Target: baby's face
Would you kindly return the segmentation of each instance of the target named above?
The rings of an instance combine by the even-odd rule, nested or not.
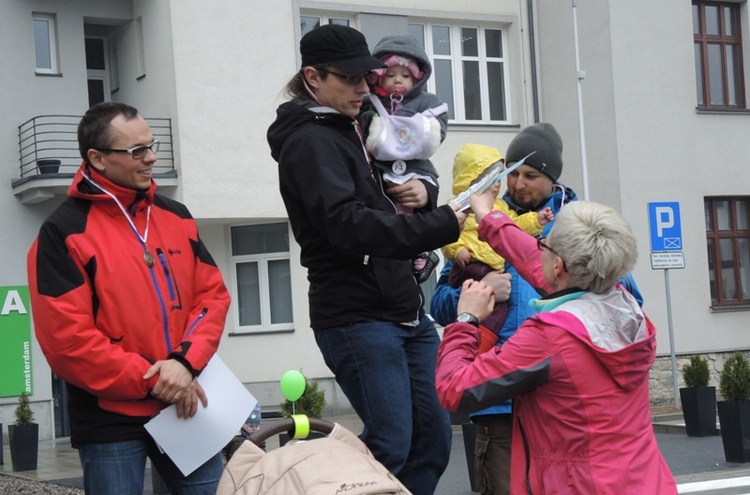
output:
[[[499,195],[501,188],[501,182],[498,181],[489,188],[492,192],[495,198],[496,197]]]
[[[382,88],[388,93],[402,94],[413,88],[414,83],[414,79],[412,74],[408,67],[400,66],[392,66],[387,69],[382,80]]]

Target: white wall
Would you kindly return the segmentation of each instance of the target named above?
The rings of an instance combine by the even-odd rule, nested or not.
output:
[[[21,1],[10,0],[0,2],[0,51],[4,54],[0,59],[0,90],[5,102],[0,118],[0,227],[3,237],[0,247],[0,286],[27,285],[26,268],[26,254],[43,220],[63,199],[58,198],[35,205],[24,205],[14,196],[11,181],[20,177],[18,141],[18,126],[34,116],[55,114],[82,115],[88,106],[83,36],[84,30],[84,17],[121,19],[132,17],[132,7],[129,1],[103,1],[69,0],[62,9],[61,3],[50,0]],[[35,76],[34,42],[32,28],[32,13],[56,13],[57,41],[61,76]],[[40,439],[51,438],[52,428],[50,410],[52,394],[49,367],[32,333],[33,394],[30,399],[40,428]],[[6,425],[13,421],[13,412],[17,403],[17,398],[1,398],[0,403],[0,421]]]
[[[669,354],[668,320],[664,271],[650,268],[650,235],[647,212],[648,202],[675,201],[680,203],[686,269],[668,271],[676,353],[723,351],[750,347],[750,335],[747,331],[748,312],[739,311],[719,313],[711,311],[708,273],[703,198],[712,195],[748,195],[750,144],[746,138],[750,125],[745,114],[697,114],[690,3],[672,2],[601,2],[597,0],[577,1],[581,66],[586,71],[583,92],[591,199],[617,207],[630,222],[638,238],[639,262],[634,274],[646,300],[645,309],[658,328],[658,353]],[[545,118],[560,128],[566,146],[564,181],[582,193],[578,142],[574,59],[569,58],[573,48],[571,3],[563,0],[538,1]],[[605,181],[597,177],[597,170],[604,170],[611,176]]]

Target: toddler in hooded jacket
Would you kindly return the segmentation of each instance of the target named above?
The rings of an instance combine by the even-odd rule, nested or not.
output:
[[[372,158],[374,166],[381,170],[386,185],[401,185],[412,179],[419,179],[436,188],[433,197],[437,197],[438,173],[429,158],[436,152],[446,135],[448,119],[448,107],[436,95],[426,92],[425,85],[432,72],[432,66],[426,54],[414,37],[402,35],[385,36],[374,48],[372,54],[387,66],[373,71],[368,79],[372,92],[370,99],[366,101],[359,119],[366,137],[365,145]],[[414,275],[420,283],[428,278],[439,260],[436,254],[427,251],[413,260]],[[414,209],[396,202],[397,211],[404,214],[412,214]]]
[[[442,250],[445,257],[455,262],[449,274],[448,284],[459,288],[466,279],[481,280],[488,272],[504,270],[505,260],[486,243],[478,239],[478,225],[473,214],[469,214],[458,241],[444,246]],[[453,192],[456,196],[466,190],[481,173],[493,164],[503,160],[502,155],[494,148],[479,144],[466,144],[459,149],[454,159],[453,176]],[[550,207],[537,212],[530,212],[520,215],[509,208],[506,202],[500,198],[496,198],[493,209],[498,210],[510,217],[522,230],[533,236],[538,236],[545,225],[555,218]],[[496,303],[492,314],[480,323],[489,330],[496,332],[501,328],[507,316],[507,303]],[[500,190],[500,182],[491,186],[497,196]]]

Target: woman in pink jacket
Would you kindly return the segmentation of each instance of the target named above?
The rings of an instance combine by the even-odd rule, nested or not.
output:
[[[452,411],[472,412],[514,397],[511,479],[512,494],[677,494],[676,483],[657,446],[650,420],[648,377],[656,352],[655,328],[631,294],[616,282],[633,269],[637,256],[636,240],[627,222],[611,208],[595,203],[579,201],[564,206],[549,237],[537,240],[521,231],[505,214],[491,210],[493,197],[485,194],[472,197],[472,208],[479,223],[479,237],[487,242],[532,284],[551,294],[532,302],[539,310],[502,346],[477,356],[480,335],[476,324],[489,314],[494,304],[492,289],[482,282],[466,281],[458,305],[458,321],[448,326],[438,353],[437,388],[442,405]]]

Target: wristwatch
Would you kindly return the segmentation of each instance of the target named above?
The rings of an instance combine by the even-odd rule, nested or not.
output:
[[[472,314],[467,312],[459,313],[456,318],[456,322],[461,322],[468,323],[478,328],[479,326],[479,321],[476,316]]]

